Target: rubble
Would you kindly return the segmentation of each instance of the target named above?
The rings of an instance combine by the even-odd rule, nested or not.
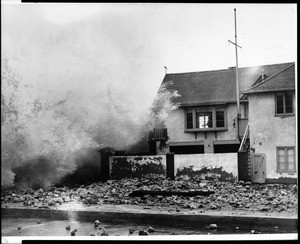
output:
[[[209,229],[217,229],[217,224],[210,224]]]
[[[39,188],[38,190],[28,189],[25,191],[8,190],[1,193],[1,201],[4,206],[14,203],[22,204],[26,207],[47,208],[54,209],[61,204],[75,201],[85,205],[108,204],[116,205],[121,204],[139,205],[146,209],[150,209],[154,207],[166,207],[174,209],[173,213],[182,211],[184,209],[195,210],[197,209],[219,211],[225,211],[229,210],[238,211],[278,213],[283,212],[291,213],[296,215],[298,211],[298,201],[297,184],[291,184],[287,185],[281,184],[251,184],[251,182],[222,182],[215,180],[210,181],[206,180],[193,179],[187,176],[182,176],[178,177],[174,180],[167,179],[162,176],[152,175],[141,179],[135,178],[131,179],[111,180],[104,182],[96,182],[90,185],[82,186],[75,188],[59,187],[61,188],[54,187],[48,190]],[[151,191],[156,193],[153,195],[146,194],[139,196],[131,196],[133,191]],[[164,195],[163,192],[186,192],[186,195],[171,195],[173,194]],[[203,192],[213,192],[215,194],[199,195],[194,194],[200,191]]]
[[[148,235],[148,232],[144,230],[139,230],[139,235],[143,236],[144,235]]]
[[[129,234],[134,234],[132,233],[136,230],[135,229],[130,227],[129,230]]]
[[[94,227],[98,227],[100,225],[100,221],[98,220],[97,219],[94,223]]]
[[[155,231],[153,227],[149,227],[148,230],[149,234],[150,233],[156,232]]]

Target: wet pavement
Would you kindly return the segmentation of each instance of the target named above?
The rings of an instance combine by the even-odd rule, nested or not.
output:
[[[146,235],[207,235],[230,234],[262,234],[297,233],[296,228],[286,228],[274,226],[265,227],[263,226],[237,226],[233,225],[229,226],[216,225],[212,224],[200,225],[196,228],[178,228],[155,225],[150,226],[148,225],[138,225],[133,223],[123,224],[104,223],[100,222],[99,226],[95,227],[93,222],[62,220],[53,220],[37,218],[2,218],[2,236],[72,236],[71,232],[75,233],[74,236],[137,236],[141,235],[141,231],[146,232]],[[104,232],[99,231],[101,228]]]

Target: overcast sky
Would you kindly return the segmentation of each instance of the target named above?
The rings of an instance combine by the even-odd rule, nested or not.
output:
[[[164,66],[167,66],[169,73],[223,69],[235,65],[235,48],[228,40],[234,41],[234,7],[237,11],[238,44],[242,47],[239,51],[239,66],[243,67],[296,61],[297,25],[297,9],[295,4],[177,4],[173,3],[155,4],[107,4],[32,4],[2,5],[2,57],[14,58],[14,65],[24,82],[31,83],[65,96],[66,91],[74,90],[86,96],[97,96],[97,92],[109,84],[115,96],[127,96],[124,102],[137,111],[144,111],[151,103],[164,76]]]

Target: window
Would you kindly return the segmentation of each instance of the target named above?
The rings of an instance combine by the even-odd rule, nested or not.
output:
[[[296,171],[295,166],[295,148],[293,147],[277,147],[277,171],[280,172],[294,172]]]
[[[192,129],[193,127],[193,113],[191,112],[187,112],[187,129]]]
[[[292,115],[293,113],[293,97],[292,93],[277,93],[276,96],[276,115]]]
[[[186,131],[202,131],[219,130],[223,130],[227,129],[226,126],[227,128],[225,117],[225,112],[226,112],[224,107],[200,107],[202,108],[197,108],[189,109],[186,113]]]
[[[207,128],[211,128],[213,127],[213,123],[212,112],[211,108],[208,108],[204,109],[197,109],[196,112],[196,128],[201,128],[199,129]]]

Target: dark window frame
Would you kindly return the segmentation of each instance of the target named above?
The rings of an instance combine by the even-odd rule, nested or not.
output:
[[[293,93],[289,92],[278,92],[280,93],[275,93],[275,116],[292,116],[294,115],[294,100]],[[287,95],[291,95],[292,99],[292,109],[293,111],[291,112],[286,112],[287,109],[286,104],[286,97]],[[278,96],[283,96],[283,112],[281,113],[278,112]]]
[[[190,108],[185,110],[185,132],[198,132],[205,131],[203,132],[210,131],[221,131],[228,130],[227,119],[227,111],[226,106],[201,106],[203,107],[198,107]],[[197,120],[196,116],[197,112],[202,110],[203,112],[207,111],[211,111],[212,113],[212,127],[208,128],[197,128],[198,122],[197,124]],[[224,121],[223,119],[224,125],[223,127],[217,127],[217,111],[223,111]],[[192,114],[192,118],[188,118],[188,114]],[[192,121],[192,128],[189,128],[191,124],[191,119]]]
[[[296,161],[295,152],[295,147],[291,146],[279,146],[281,147],[276,147],[276,162],[277,166],[276,168],[278,173],[295,173],[296,171],[296,164],[295,159]],[[284,150],[285,154],[284,155],[285,160],[284,165],[285,163],[285,169],[280,169],[279,164],[280,164],[279,159],[279,150]],[[287,153],[289,149],[292,149],[293,151],[293,169],[288,169],[288,163],[289,165],[288,158],[288,153]]]

